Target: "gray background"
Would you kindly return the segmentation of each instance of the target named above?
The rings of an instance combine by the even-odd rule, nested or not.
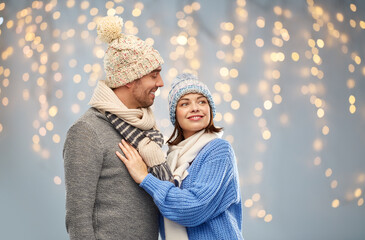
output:
[[[185,14],[184,19],[194,19],[190,29],[195,29],[198,48],[194,50],[201,67],[195,72],[209,86],[217,101],[217,111],[223,116],[230,113],[234,121],[217,120],[217,125],[225,128],[224,137],[230,141],[235,149],[241,182],[243,203],[247,204],[254,199],[252,206],[243,206],[243,236],[248,240],[271,239],[365,239],[364,219],[365,214],[363,202],[365,187],[365,132],[364,128],[365,110],[365,64],[365,31],[359,23],[365,20],[365,1],[315,1],[312,9],[310,1],[210,1],[202,0],[198,11]],[[88,23],[94,20],[89,11],[94,7],[99,10],[96,16],[105,16],[107,11],[105,1],[90,1],[89,6],[84,10],[78,0],[71,9],[65,5],[67,1],[46,1],[39,9],[33,8],[31,1],[4,1],[5,7],[0,13],[0,54],[12,46],[12,53],[9,57],[1,56],[0,68],[11,70],[9,76],[0,75],[0,239],[67,239],[64,222],[65,208],[65,192],[63,170],[62,149],[67,129],[87,108],[96,80],[104,78],[102,58],[95,56],[95,49],[105,50],[106,46],[95,40],[96,29],[88,30]],[[169,57],[177,48],[170,39],[187,30],[178,27],[176,13],[194,2],[179,0],[141,1],[144,7],[139,17],[132,16],[136,1],[126,0],[113,6],[124,6],[123,19],[132,21],[142,39],[153,38],[155,47],[165,59],[162,74],[165,84],[155,102],[154,108],[159,127],[166,137],[170,135],[172,128],[168,120],[167,95],[174,73],[173,68],[180,72],[191,69],[189,60],[183,57],[176,60]],[[224,45],[221,41],[222,35],[230,35],[233,41],[235,34],[243,35],[244,40],[240,46],[244,53],[240,62],[218,59],[216,55],[218,51],[224,51],[227,57],[236,48],[231,45]],[[20,44],[30,30],[40,37],[45,49],[39,53],[35,48],[31,58],[25,56],[24,46],[32,47],[32,41]],[[291,38],[280,47],[272,44],[272,38],[277,37],[273,29],[278,20],[288,32]],[[323,39],[324,48],[316,47],[323,63],[318,65],[304,54],[313,50],[308,44],[308,39]],[[239,74],[237,78],[224,79],[220,74],[221,67],[238,69]],[[43,74],[39,73],[40,57],[43,52],[48,52],[47,71]],[[321,98],[325,115],[320,119],[317,115],[318,107],[311,103],[311,98]],[[224,95],[216,83],[229,84],[231,99],[223,100]],[[280,85],[282,101],[279,105],[274,103],[273,85]],[[94,76],[84,70],[86,64],[95,64],[102,69]],[[272,62],[269,55],[280,51],[286,56],[282,62]],[[323,25],[318,32],[312,28],[316,21],[313,11],[322,12],[318,19]],[[350,94],[356,97],[356,112],[351,115],[349,99]],[[221,22],[231,22],[234,26],[234,31],[226,31],[221,28]],[[324,73],[321,79],[309,73],[312,67],[316,67]],[[47,22],[48,28],[43,32],[36,20],[36,16],[42,16],[42,22]],[[54,124],[42,137],[40,128],[46,128],[47,121]],[[255,24],[259,17],[265,18],[265,25],[262,29]],[[262,132],[268,128],[272,136],[267,140],[263,139]],[[53,117],[48,114],[52,105],[58,108],[57,114]],[[230,107],[233,100],[239,101],[240,107],[236,111]],[[272,109],[266,110],[263,105],[266,100],[273,102]],[[248,16],[242,20],[237,14],[238,7]],[[291,52],[297,52],[300,57],[299,61],[292,61]],[[17,25],[28,16],[32,17],[22,28]],[[264,47],[258,47],[254,42],[260,37],[264,42]],[[54,43],[60,43],[60,49],[57,53],[51,50]],[[339,39],[330,33],[331,25],[338,31]],[[303,86],[312,88],[312,93],[302,94]],[[80,74],[81,80],[78,84],[73,81],[74,74]],[[255,108],[261,108],[262,114],[259,118],[254,115]],[[271,76],[274,70],[280,71],[280,77],[275,79]],[[67,37],[62,36],[73,28],[76,34]],[[356,85],[349,89],[347,80],[352,78]],[[85,97],[82,101],[76,97],[80,91],[84,91]],[[322,132],[323,126],[328,126],[330,131],[326,136]],[[53,76],[58,73],[62,74],[61,80],[56,82]],[[79,15],[85,15],[85,23],[78,23]],[[56,133],[61,137],[57,144],[52,139]],[[83,40],[81,33],[86,30],[90,36]],[[74,68],[69,65],[71,58],[78,62]],[[41,76],[46,82],[40,87],[37,82]],[[55,6],[49,11],[45,10],[47,2]],[[345,19],[341,22],[335,17],[340,12]],[[358,7],[355,12],[349,8],[352,2]],[[56,12],[60,12],[60,17],[55,21],[52,16]],[[24,73],[29,73],[29,81],[22,80]],[[357,55],[363,60],[358,65],[354,60]],[[340,201],[337,208],[331,207],[334,200]],[[14,21],[14,26],[8,30],[7,25],[9,21]],[[61,98],[56,97],[58,89],[64,93]],[[275,6],[280,7],[282,14],[275,13]],[[351,19],[357,22],[355,28],[349,24]],[[317,166],[314,160],[317,156],[322,160]],[[54,62],[58,63],[59,69],[51,69]],[[247,93],[241,94],[242,86],[247,87]],[[59,36],[53,34],[54,29],[61,31]],[[29,97],[23,97],[25,91],[29,93]],[[348,68],[351,63],[354,67],[354,71]],[[190,47],[186,45],[182,47],[187,51]],[[33,70],[31,64],[39,64]],[[338,186],[331,187],[335,180]],[[47,101],[41,102],[40,95]],[[148,25],[151,19],[155,24]]]

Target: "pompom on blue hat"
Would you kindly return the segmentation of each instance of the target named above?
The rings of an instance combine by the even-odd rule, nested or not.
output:
[[[189,73],[184,73],[177,76],[174,80],[171,86],[171,89],[168,96],[170,120],[173,125],[175,125],[176,117],[176,106],[180,98],[185,95],[189,93],[199,93],[206,97],[212,110],[213,118],[215,117],[216,110],[214,101],[210,92],[207,86],[202,82],[198,80],[197,76]]]

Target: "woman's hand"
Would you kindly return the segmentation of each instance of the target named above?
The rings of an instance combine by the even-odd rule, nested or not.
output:
[[[122,140],[122,143],[119,143],[119,146],[125,155],[125,158],[120,152],[116,151],[116,155],[120,158],[127,168],[131,176],[134,180],[136,183],[140,184],[147,175],[148,174],[147,167],[137,150],[124,140]]]

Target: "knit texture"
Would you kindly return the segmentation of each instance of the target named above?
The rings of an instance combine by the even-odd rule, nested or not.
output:
[[[242,224],[242,204],[240,195],[238,175],[234,153],[232,147],[227,141],[220,139],[215,139],[209,143],[201,150],[188,170],[189,174],[183,181],[181,188],[175,187],[171,182],[161,181],[149,174],[147,176],[140,185],[144,189],[153,197],[155,203],[163,216],[186,227],[190,239],[243,239],[241,226]],[[165,240],[163,221],[160,221],[160,233]]]
[[[151,197],[142,189],[138,186],[130,176],[126,168],[115,153],[119,148],[117,143],[121,141],[120,135],[104,115],[94,108],[90,108],[68,131],[63,151],[66,189],[66,226],[71,240],[85,239],[89,240],[100,239],[158,239],[158,211]]]
[[[171,90],[169,92],[168,97],[170,117],[170,120],[173,125],[175,125],[176,115],[176,106],[181,97],[189,93],[200,93],[206,97],[212,110],[213,114],[213,119],[215,116],[216,108],[211,94],[207,86],[202,82],[198,80],[197,76],[189,73],[184,73],[177,76],[174,80],[171,86]]]
[[[161,180],[168,181],[172,181],[173,177],[169,167],[165,159],[165,155],[162,150],[162,146],[164,142],[162,133],[156,129],[142,130],[127,123],[117,116],[106,111],[106,116],[111,123],[114,127],[121,135],[124,139],[140,152],[141,156],[147,165],[148,167],[148,172],[152,173],[156,177]]]
[[[136,36],[123,34],[121,32],[123,24],[123,19],[116,16],[108,16],[100,19],[97,27],[97,31],[99,39],[107,43],[108,43],[108,48],[105,53],[104,60],[104,69],[106,73],[106,77],[105,81],[107,86],[111,88],[117,88],[142,77],[148,74],[163,64],[164,62],[158,51],[156,50],[150,45]]]

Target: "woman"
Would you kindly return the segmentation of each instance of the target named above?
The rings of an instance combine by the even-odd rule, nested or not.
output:
[[[201,82],[192,74],[181,74],[174,80],[169,95],[170,120],[175,127],[172,135],[168,141],[169,147],[167,161],[173,174],[175,185],[168,181],[162,181],[148,173],[146,165],[136,149],[123,140],[119,145],[125,156],[118,152],[116,153],[126,166],[133,179],[147,192],[151,195],[164,218],[164,221],[160,221],[161,235],[163,239],[243,239],[241,231],[242,215],[242,209],[237,169],[233,150],[230,144],[221,138],[221,129],[214,126],[213,119],[215,115],[215,105],[207,86]]]

